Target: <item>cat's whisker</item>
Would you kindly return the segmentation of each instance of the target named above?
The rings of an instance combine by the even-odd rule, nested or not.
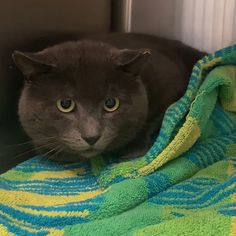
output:
[[[54,160],[61,161],[54,158],[57,157],[58,154],[64,150],[64,147],[61,147],[59,146],[57,151],[51,155],[47,156],[43,156],[43,159],[39,162],[48,161],[56,161]],[[57,162],[52,163],[58,167],[60,167],[62,164],[63,163]]]
[[[50,157],[52,156],[49,155],[48,154],[54,151],[56,152],[52,154],[53,157],[54,154],[59,152],[57,151],[61,149],[60,146],[58,146],[56,147],[52,149],[46,153],[41,155],[41,159],[39,160],[42,164],[43,163],[46,161],[50,161],[52,159]]]
[[[57,141],[53,141],[55,142],[45,144],[37,147],[31,148],[31,149],[24,152],[13,157],[13,160],[17,160],[16,159],[21,157],[26,154],[28,154],[34,151],[38,151],[44,149],[44,148],[48,148],[52,145],[58,144],[57,143]]]
[[[13,144],[8,145],[3,148],[6,148],[16,147],[20,146],[32,143],[32,140],[29,140],[29,141],[21,143]]]
[[[56,156],[64,150],[64,147],[60,147],[55,153],[48,157],[48,160],[52,160],[50,161],[56,160],[54,159],[58,157]],[[54,163],[58,166],[59,166],[62,164],[60,163]]]
[[[25,142],[14,144],[6,145],[4,148],[4,149],[7,148],[5,149],[14,147],[23,146],[29,144],[33,144],[33,142],[34,141],[30,140]],[[55,139],[55,137],[44,137],[46,138],[36,139],[34,140],[36,141],[40,141],[38,142],[43,141],[49,141],[53,139]]]
[[[54,157],[58,157],[57,156],[58,153],[59,155],[61,148],[60,148],[53,153],[53,154],[48,156],[48,160],[53,160]]]
[[[60,146],[57,146],[53,148],[47,152],[43,154],[42,155],[42,156],[47,157],[49,153],[50,154],[52,152],[57,150]]]

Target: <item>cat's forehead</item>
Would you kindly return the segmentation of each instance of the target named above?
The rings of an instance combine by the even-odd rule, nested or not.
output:
[[[50,91],[54,91],[52,95],[56,92],[56,96],[63,96],[68,97],[72,96],[79,99],[80,101],[89,99],[93,99],[93,101],[97,101],[102,100],[107,96],[112,95],[117,95],[127,88],[129,83],[124,83],[124,79],[119,76],[119,72],[111,72],[106,70],[102,70],[99,68],[95,68],[92,66],[86,69],[82,67],[76,70],[72,70],[68,68],[63,71],[58,72],[55,74],[51,74],[50,78],[47,79],[47,83],[43,83],[42,85],[45,89]]]
[[[70,74],[70,71],[62,80],[61,87],[65,87],[66,89],[70,91],[77,96],[81,98],[93,97],[99,100],[99,99],[103,99],[107,94],[116,94],[125,89],[126,86],[118,79],[114,73],[111,73],[103,71],[93,71],[93,68],[90,69],[92,70],[90,73],[85,71],[82,72],[78,70],[77,72]]]
[[[122,71],[117,69],[117,67],[113,61],[112,54],[112,46],[103,43],[90,41],[85,41],[81,42],[67,42],[63,44],[57,45],[51,48],[47,49],[46,54],[54,60],[56,60],[56,68],[52,72],[48,80],[50,86],[63,93],[70,93],[75,95],[80,98],[90,98],[91,96],[98,100],[103,99],[108,94],[117,94],[128,88],[132,80],[127,80],[123,77],[128,76]],[[47,85],[43,86],[47,88]]]
[[[60,79],[61,83],[65,83],[70,89],[75,90],[79,90],[88,91],[88,90],[100,92],[102,93],[104,89],[110,89],[114,90],[120,85],[120,81],[115,78],[119,77],[120,71],[117,71],[115,66],[112,62],[111,53],[111,46],[103,43],[88,41],[84,41],[82,42],[69,42],[59,45],[55,46],[48,50],[48,56],[52,56],[57,63],[57,67],[55,68],[55,72],[57,79]]]
[[[112,47],[110,45],[103,43],[99,42],[95,42],[86,40],[87,41],[68,42],[60,44],[50,48],[48,48],[46,52],[47,56],[52,58],[52,60],[56,60],[57,65],[60,67],[66,67],[72,66],[70,67],[83,66],[100,65],[100,66],[110,62],[111,60],[111,51]]]

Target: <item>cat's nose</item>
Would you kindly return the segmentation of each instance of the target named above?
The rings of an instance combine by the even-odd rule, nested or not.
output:
[[[100,135],[96,135],[94,136],[90,136],[82,137],[89,145],[93,145],[97,142],[100,137]]]

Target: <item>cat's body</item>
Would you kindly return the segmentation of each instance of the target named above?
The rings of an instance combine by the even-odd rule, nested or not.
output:
[[[38,53],[23,54],[17,51],[14,55],[14,60],[25,76],[26,80],[19,103],[19,114],[21,122],[26,132],[32,139],[37,149],[42,153],[48,152],[56,157],[60,150],[64,153],[63,160],[68,161],[76,161],[82,158],[89,158],[102,153],[115,153],[122,157],[136,157],[144,154],[153,143],[153,137],[159,129],[166,108],[182,96],[186,88],[192,67],[197,60],[201,58],[204,54],[178,42],[145,35],[129,34],[110,34],[89,36],[89,41],[82,39],[76,42],[69,42],[48,48]],[[60,111],[56,105],[57,101],[63,105],[74,102],[74,107],[71,112]],[[53,140],[51,146],[47,146],[48,140]]]

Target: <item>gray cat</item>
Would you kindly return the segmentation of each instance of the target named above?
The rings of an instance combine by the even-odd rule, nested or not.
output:
[[[177,100],[183,95],[186,88],[193,64],[204,54],[179,42],[145,35],[131,34],[110,34],[103,36],[96,36],[81,40],[64,42],[35,53],[26,53],[15,51],[13,55],[14,62],[24,75],[25,81],[19,102],[19,115],[22,126],[33,142],[36,152],[57,161],[78,161],[96,156],[100,154],[113,154],[119,157],[128,158],[134,158],[145,154],[152,144],[159,130],[164,113],[168,106]]]

